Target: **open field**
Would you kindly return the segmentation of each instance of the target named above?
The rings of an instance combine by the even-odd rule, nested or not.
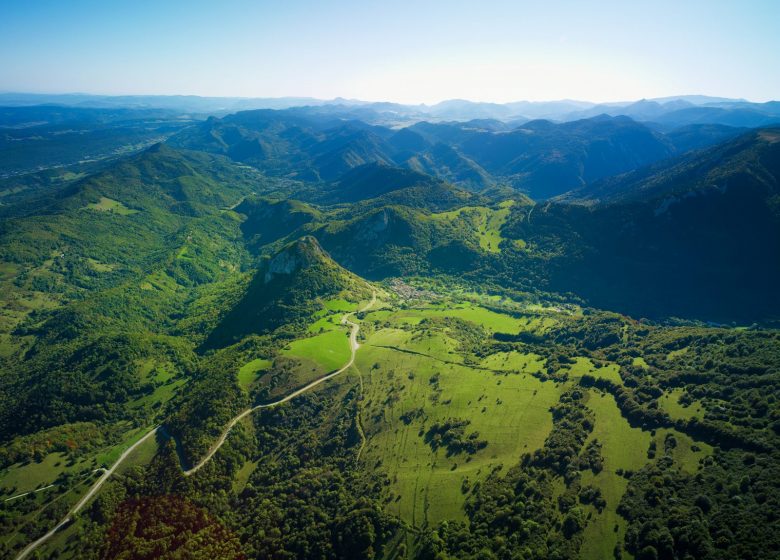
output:
[[[337,369],[347,361],[350,355],[348,333],[347,329],[333,329],[314,336],[294,341],[281,354],[291,358],[295,358],[310,362],[320,372],[327,372]]]
[[[514,201],[508,200],[500,204],[499,209],[493,209],[486,207],[464,207],[451,211],[432,214],[431,217],[436,220],[449,221],[459,220],[465,222],[464,226],[475,233],[482,249],[488,252],[495,253],[500,252],[500,243],[504,240],[501,234],[501,229],[506,220]]]
[[[89,203],[86,207],[87,209],[112,213],[123,215],[129,215],[138,213],[138,210],[128,208],[127,206],[120,202],[106,197],[101,197],[98,203]]]
[[[4,470],[0,475],[0,487],[3,491],[12,495],[29,492],[41,487],[53,484],[62,473],[77,473],[92,467],[89,459],[83,458],[70,465],[67,456],[59,451],[46,455],[40,463],[35,461],[25,464],[16,464]]]
[[[474,367],[465,364],[456,340],[437,330],[428,330],[418,323],[428,317],[453,316],[473,321],[489,329],[516,331],[523,327],[517,319],[468,304],[449,309],[437,308],[368,313],[366,320],[386,325],[372,333],[359,351],[356,364],[363,374],[365,393],[365,423],[368,442],[364,454],[365,463],[386,473],[391,482],[387,490],[387,509],[418,528],[446,519],[463,519],[463,506],[470,488],[498,466],[508,467],[517,463],[521,455],[541,447],[552,426],[550,408],[557,400],[563,387],[551,382],[543,382],[530,375],[543,367],[544,360],[535,354],[499,353],[486,357]],[[486,447],[471,455],[464,452],[451,455],[443,447],[435,450],[424,439],[425,432],[433,424],[450,418],[469,419],[468,432],[478,432],[478,438],[487,441]]]
[[[239,384],[243,389],[248,390],[258,378],[262,376],[262,373],[270,367],[272,363],[270,360],[257,358],[248,362],[241,367],[238,372],[238,380]]]
[[[595,560],[611,557],[616,543],[622,542],[626,529],[626,523],[617,513],[617,507],[628,485],[628,480],[615,472],[619,469],[628,470],[637,470],[647,462],[647,450],[652,439],[650,433],[631,427],[622,416],[612,395],[593,391],[589,393],[587,405],[595,414],[595,425],[588,441],[596,439],[602,444],[602,455],[604,459],[604,469],[596,476],[590,471],[584,471],[582,478],[582,486],[590,484],[600,489],[606,501],[607,505],[601,514],[593,509],[593,515],[584,532],[584,541],[581,550],[582,558]]]
[[[676,388],[667,392],[659,399],[659,403],[662,409],[670,415],[674,419],[681,419],[686,420],[694,417],[703,418],[705,411],[701,403],[695,402],[689,406],[685,406],[679,402],[681,397],[684,393],[684,389],[680,388]]]

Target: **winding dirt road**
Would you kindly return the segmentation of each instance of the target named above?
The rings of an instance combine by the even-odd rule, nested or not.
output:
[[[208,462],[224,443],[231,429],[242,419],[258,409],[269,408],[289,401],[328,380],[342,373],[353,365],[356,353],[359,346],[357,339],[360,325],[349,320],[349,316],[357,313],[351,312],[343,315],[341,319],[341,324],[350,326],[351,330],[349,335],[351,353],[349,361],[340,369],[315,380],[301,388],[274,402],[259,405],[246,409],[230,421],[219,438],[200,462],[188,470],[184,471],[184,476],[189,476],[197,472]],[[34,550],[50,538],[71,521],[73,516],[83,508],[121,464],[135,449],[150,437],[157,433],[160,427],[156,426],[121,454],[113,466],[106,470],[90,489],[57,525],[47,533],[23,549],[15,560],[23,560]],[[356,312],[365,312],[376,303],[376,292],[373,291],[371,301]]]
[[[74,515],[85,506],[88,501],[92,498],[118,467],[135,449],[158,431],[159,427],[155,427],[147,433],[140,439],[123,452],[111,468],[103,470],[103,473],[84,496],[79,500],[62,520],[50,531],[23,549],[16,558],[21,560],[28,556],[32,551],[54,535],[58,531],[63,527],[69,523]]]
[[[356,352],[359,347],[357,336],[359,332],[359,325],[349,320],[349,316],[356,312],[351,312],[342,316],[341,324],[351,326],[350,347],[351,353],[349,361],[340,369],[315,380],[299,389],[276,401],[269,403],[254,406],[245,410],[231,420],[219,438],[200,462],[188,470],[184,471],[184,476],[190,476],[202,468],[213,456],[224,443],[232,428],[242,419],[256,410],[273,407],[289,401],[328,380],[342,373],[353,365],[355,358]],[[363,312],[372,307],[376,301],[376,293],[373,292],[371,301],[357,312]]]

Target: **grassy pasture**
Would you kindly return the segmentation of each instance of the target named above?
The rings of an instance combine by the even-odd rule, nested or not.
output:
[[[584,375],[588,374],[596,378],[608,380],[618,384],[622,384],[622,380],[619,374],[619,366],[616,364],[603,364],[605,365],[594,364],[589,358],[583,357],[574,357],[575,363],[570,366],[568,370],[569,375],[574,379],[578,379]]]
[[[587,404],[595,414],[595,426],[588,440],[597,439],[602,445],[602,454],[604,458],[604,469],[596,476],[590,471],[583,472],[582,486],[590,484],[600,489],[607,503],[606,507],[600,515],[594,508],[593,515],[584,532],[584,541],[580,552],[582,558],[596,560],[604,558],[611,558],[616,543],[623,541],[627,523],[617,513],[617,507],[628,485],[628,481],[616,473],[616,469],[631,470],[639,470],[647,461],[647,452],[652,438],[650,433],[637,428],[632,428],[622,416],[613,397],[608,393],[590,392]]]
[[[129,215],[138,213],[138,210],[132,209],[129,208],[119,201],[105,197],[101,197],[99,201],[95,203],[90,203],[84,208],[91,210],[113,213],[121,215]]]
[[[679,402],[681,397],[684,393],[684,389],[680,388],[676,388],[665,393],[659,400],[659,406],[675,420],[680,419],[686,420],[695,417],[704,418],[705,411],[701,403],[696,402],[688,406],[684,406]]]
[[[498,465],[508,466],[516,464],[522,454],[541,447],[553,424],[549,407],[557,401],[561,389],[552,382],[541,382],[529,373],[543,366],[539,356],[508,352],[483,359],[483,366],[508,372],[503,374],[463,365],[461,356],[452,353],[456,342],[440,331],[430,333],[393,327],[380,329],[370,335],[358,353],[356,364],[363,374],[365,395],[364,423],[368,442],[363,457],[365,463],[386,473],[391,482],[387,490],[387,510],[417,527],[447,519],[463,519],[467,487],[484,478]],[[434,423],[451,417],[471,420],[466,432],[476,431],[489,445],[473,455],[462,453],[448,457],[445,449],[433,450],[423,437],[425,430]],[[398,326],[408,328],[404,311],[397,314],[370,314],[370,318],[389,322],[398,321]],[[506,321],[499,314],[477,310],[477,317],[495,322]],[[421,411],[411,421],[407,413],[411,411]],[[521,370],[528,373],[508,373]]]
[[[14,494],[28,492],[53,483],[60,474],[67,472],[78,472],[89,466],[88,461],[82,458],[73,465],[68,466],[68,458],[64,453],[54,452],[45,456],[41,462],[32,461],[26,464],[15,464],[6,469],[0,476],[0,487],[6,492],[13,490]]]
[[[485,252],[500,253],[500,244],[504,239],[501,234],[501,230],[515,201],[509,200],[502,203],[497,210],[486,207],[479,207],[469,206],[446,212],[432,214],[431,218],[435,220],[452,222],[456,220],[463,221],[476,236],[480,246]]]
[[[329,330],[317,335],[292,342],[281,354],[291,358],[297,358],[314,363],[320,372],[324,373],[338,369],[350,359],[348,332],[346,328]]]
[[[542,357],[532,353],[525,354],[515,351],[509,352],[501,352],[489,355],[480,362],[480,366],[489,369],[499,371],[512,371],[526,373],[538,373],[543,371],[545,361]]]
[[[241,367],[238,372],[238,380],[239,384],[243,389],[248,390],[251,386],[262,374],[266,370],[271,366],[272,362],[266,359],[257,358],[248,362]]]
[[[469,302],[461,302],[457,303],[444,303],[421,308],[396,311],[382,311],[369,314],[370,318],[377,320],[398,321],[409,324],[415,324],[428,317],[439,317],[444,318],[451,317],[473,322],[493,332],[498,332],[510,334],[516,334],[524,330],[530,330],[529,327],[538,325],[526,317],[518,318],[493,311]]]

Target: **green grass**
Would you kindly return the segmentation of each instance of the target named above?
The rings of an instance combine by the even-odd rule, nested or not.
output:
[[[170,364],[164,363],[160,364],[154,359],[142,359],[137,362],[138,371],[142,384],[150,381],[159,382],[165,382],[173,377],[173,373]]]
[[[656,442],[658,456],[663,455],[664,449],[664,442],[667,434],[671,434],[677,442],[677,444],[670,453],[679,468],[691,474],[695,474],[699,468],[699,461],[712,453],[713,447],[703,442],[695,441],[687,435],[673,429],[658,429],[654,438]]]
[[[483,479],[498,465],[511,466],[517,463],[521,454],[541,447],[552,426],[550,407],[559,398],[560,388],[551,382],[542,382],[528,374],[497,374],[455,363],[449,351],[452,343],[441,333],[421,336],[398,329],[381,329],[370,336],[358,353],[356,363],[363,376],[365,391],[364,423],[367,437],[364,459],[365,463],[383,471],[391,482],[386,491],[391,500],[386,506],[389,512],[418,527],[447,519],[464,519],[463,506],[467,496],[460,490],[465,478],[472,484]],[[425,427],[450,417],[471,419],[467,431],[479,431],[479,438],[488,441],[488,446],[471,456],[463,454],[447,458],[445,450],[433,451],[420,434]],[[536,356],[515,354],[487,358],[498,365],[507,364],[510,369],[531,369],[541,366]],[[406,424],[400,416],[420,407],[425,415]],[[422,345],[429,355],[412,354],[381,346],[398,346],[406,350],[417,351]],[[434,386],[430,381],[436,374],[439,381]],[[409,344],[413,337],[419,337],[415,343]]]
[[[102,263],[96,260],[91,258],[86,259],[91,268],[96,272],[103,273],[107,272],[111,272],[115,269],[114,265]]]
[[[318,335],[294,341],[281,353],[285,356],[310,361],[317,365],[321,371],[327,372],[339,369],[350,359],[348,332],[345,328],[330,330]]]
[[[647,452],[651,439],[650,433],[637,428],[632,428],[622,416],[613,397],[609,394],[590,392],[587,404],[595,414],[595,426],[588,440],[597,439],[602,443],[602,454],[604,458],[604,469],[596,476],[590,471],[583,472],[582,485],[591,484],[600,489],[607,503],[606,507],[600,515],[594,508],[593,515],[584,532],[584,539],[580,554],[583,559],[599,560],[612,557],[615,544],[623,541],[626,528],[626,521],[616,513],[617,507],[628,485],[628,481],[623,477],[616,474],[617,469],[639,470],[647,461]]]
[[[252,474],[260,462],[260,460],[252,461],[248,459],[242,466],[234,477],[232,486],[234,493],[240,493],[246,486]],[[246,417],[239,422],[250,434],[254,429],[254,425],[252,419]]]
[[[649,366],[643,357],[634,357],[632,361],[632,365],[640,367],[646,370]]]
[[[132,408],[140,408],[146,406],[154,406],[159,404],[163,404],[171,400],[176,394],[179,388],[186,384],[187,379],[177,379],[172,381],[164,383],[163,385],[157,386],[151,394],[145,395],[130,402],[129,405]]]
[[[458,220],[466,222],[470,230],[476,235],[480,248],[487,252],[496,253],[500,252],[500,244],[504,239],[501,235],[501,229],[509,214],[514,201],[508,200],[501,203],[498,210],[485,207],[465,207],[451,211],[433,214],[430,217],[435,220],[452,222]]]
[[[703,418],[705,411],[701,403],[695,402],[688,406],[684,406],[679,402],[680,398],[685,392],[683,388],[675,388],[663,395],[659,400],[659,406],[675,420],[680,419],[686,420],[694,417]]]
[[[310,325],[307,329],[309,333],[320,333],[341,328],[341,319],[343,315],[339,313],[340,314],[326,314]]]
[[[123,215],[129,215],[138,213],[138,210],[130,209],[121,202],[105,197],[101,197],[97,203],[89,203],[86,207],[86,209],[112,213]]]
[[[252,360],[241,367],[238,372],[238,380],[239,384],[243,389],[248,390],[251,386],[260,376],[261,372],[265,371],[271,366],[272,362],[266,359],[257,358]]]
[[[568,370],[569,374],[572,378],[577,379],[587,374],[599,379],[605,379],[613,382],[619,384],[623,383],[619,373],[619,366],[616,364],[608,364],[602,365],[594,364],[589,358],[583,357],[575,357],[575,363],[571,365]]]
[[[344,299],[330,299],[332,300],[325,301],[323,305],[328,310],[334,312],[348,312],[357,310],[357,305],[353,302],[348,301]]]
[[[480,366],[486,368],[498,371],[510,371],[526,373],[538,373],[543,371],[545,363],[545,359],[535,353],[528,353],[526,354],[515,351],[491,354],[481,361]]]
[[[667,360],[671,361],[683,356],[688,352],[689,348],[687,347],[683,347],[683,348],[669,352],[667,355]]]
[[[5,262],[0,262],[0,281],[13,280],[21,270],[21,267],[17,264]]]
[[[242,466],[234,478],[232,487],[234,492],[238,494],[245,488],[252,474],[258,465],[258,461],[247,461]]]
[[[115,463],[119,457],[125,450],[144,436],[151,429],[148,427],[144,427],[142,428],[135,428],[129,431],[121,442],[107,450],[97,455],[96,459],[98,466],[109,467]]]
[[[133,467],[148,465],[154,457],[159,451],[159,445],[156,437],[150,437],[135,449],[118,468],[116,472],[121,473]]]
[[[427,317],[454,317],[473,322],[495,332],[515,334],[525,330],[531,330],[530,325],[534,328],[539,325],[526,318],[516,318],[502,313],[498,313],[477,305],[468,302],[451,305],[443,304],[423,309],[412,309],[386,314],[387,319],[392,320],[404,317],[417,319],[417,322]]]
[[[6,469],[0,476],[0,485],[6,492],[15,487],[14,494],[31,491],[37,488],[51,484],[56,480],[59,475],[65,472],[77,472],[87,467],[89,462],[83,458],[71,466],[67,466],[68,459],[64,453],[55,452],[49,454],[39,463],[34,461],[25,465],[17,464]]]

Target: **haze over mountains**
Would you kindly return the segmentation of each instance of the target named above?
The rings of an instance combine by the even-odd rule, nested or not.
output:
[[[309,107],[312,112],[326,113],[332,110],[369,121],[384,122],[426,120],[456,120],[493,119],[505,121],[544,119],[559,121],[576,120],[602,114],[629,116],[640,121],[651,121],[671,126],[696,123],[726,124],[732,126],[758,126],[776,121],[780,114],[780,101],[757,103],[745,100],[699,95],[685,95],[625,102],[598,103],[570,100],[548,101],[520,101],[509,103],[480,102],[458,99],[447,100],[431,105],[407,105],[390,102],[372,102],[340,98],[325,100],[308,97],[259,98],[145,95],[129,96],[104,96],[84,94],[37,94],[0,92],[0,106],[15,107],[42,105],[55,105],[86,108],[103,108],[162,109],[203,114],[224,114],[253,109],[287,109],[295,107]]]
[[[758,105],[740,101],[691,96],[621,105],[587,106],[579,102],[569,121],[515,119],[514,110],[550,108],[569,111],[574,103],[492,105],[453,101],[424,109],[440,116],[457,111],[464,120],[436,119],[376,124],[390,112],[410,118],[410,109],[386,104],[328,103],[283,109],[253,109],[216,117],[193,116],[172,109],[127,107],[97,108],[46,105],[2,108],[5,142],[0,157],[20,177],[6,179],[4,214],[29,213],[29,200],[47,200],[57,182],[81,189],[80,174],[109,165],[125,151],[143,150],[151,142],[166,140],[154,149],[155,158],[173,158],[168,175],[180,166],[179,158],[202,160],[206,153],[225,158],[241,173],[250,168],[274,184],[270,202],[246,200],[238,207],[248,217],[242,228],[256,250],[269,243],[292,242],[300,235],[314,234],[339,263],[368,278],[424,273],[431,267],[444,273],[472,274],[469,269],[502,266],[519,286],[530,287],[528,273],[539,288],[575,293],[600,306],[653,317],[680,315],[711,320],[768,320],[777,314],[772,285],[780,276],[777,267],[776,157],[776,129],[709,123],[713,115],[771,120],[776,103]],[[508,239],[503,259],[487,258],[464,224],[457,228],[426,216],[464,206],[491,209],[506,198],[520,202],[501,211],[500,236]],[[84,160],[89,143],[116,147],[110,152]],[[183,98],[141,98],[134,104],[177,103]],[[102,195],[133,209],[133,199],[107,192]],[[332,205],[350,205],[339,217],[322,211]],[[48,158],[51,167],[31,174],[40,158]],[[127,103],[127,98],[106,98],[99,103]],[[198,173],[209,177],[214,171],[200,165]],[[481,112],[506,118],[472,118]],[[532,201],[549,203],[524,209]],[[699,231],[695,240],[683,232]],[[97,104],[93,97],[79,102]]]
[[[780,112],[777,105],[695,96],[605,105],[575,102],[493,104],[450,101],[427,107],[339,100],[158,97],[33,96],[0,94],[0,420],[1,555],[75,558],[139,557],[310,558],[377,560],[602,558],[683,559],[769,558],[779,552],[780,352]]]

